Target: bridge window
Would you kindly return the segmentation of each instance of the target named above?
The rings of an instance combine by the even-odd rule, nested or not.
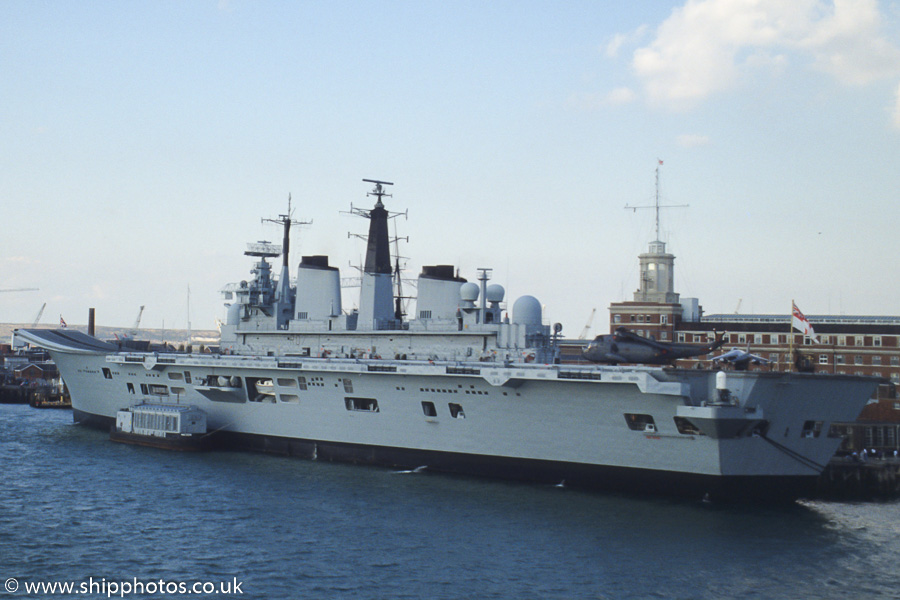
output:
[[[434,403],[430,401],[422,401],[423,414],[427,417],[437,417],[437,413],[436,408]]]

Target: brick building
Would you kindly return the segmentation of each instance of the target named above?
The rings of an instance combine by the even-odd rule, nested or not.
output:
[[[674,290],[674,255],[667,253],[663,241],[650,242],[648,252],[640,255],[640,285],[632,300],[610,303],[610,333],[619,327],[625,327],[639,335],[660,341],[705,344],[710,342],[717,332],[727,332],[724,346],[710,355],[678,360],[675,366],[683,368],[719,368],[711,359],[734,348],[748,351],[770,361],[768,365],[752,365],[749,369],[786,371],[793,370],[821,373],[876,376],[885,379],[872,402],[864,408],[856,423],[841,425],[842,429],[832,433],[844,435],[846,451],[872,448],[889,451],[900,450],[900,403],[895,385],[900,384],[900,316],[858,316],[808,315],[818,341],[792,329],[789,310],[782,315],[704,314],[697,298],[682,299]],[[563,350],[563,357],[577,358],[576,343]]]

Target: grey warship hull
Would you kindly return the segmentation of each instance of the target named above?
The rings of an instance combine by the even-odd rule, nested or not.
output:
[[[74,351],[71,340],[54,339],[52,330],[20,332],[51,351],[71,391],[76,421],[107,428],[118,410],[135,402],[145,392],[159,399],[196,405],[208,414],[209,429],[231,447],[316,459],[532,481],[600,489],[737,500],[787,500],[806,495],[841,441],[827,435],[831,423],[852,420],[878,381],[870,378],[781,373],[729,373],[730,404],[717,403],[716,372],[642,367],[543,365],[489,365],[479,363],[138,353],[128,352]]]
[[[191,404],[206,413],[209,430],[237,447],[314,458],[592,487],[701,497],[785,499],[804,495],[842,441],[828,435],[831,424],[855,419],[879,382],[875,378],[767,372],[720,373],[646,366],[559,365],[556,340],[543,320],[541,303],[532,296],[520,296],[505,314],[503,287],[488,284],[491,269],[479,269],[478,284],[464,280],[451,265],[424,266],[417,283],[416,318],[407,320],[400,304],[399,273],[391,267],[384,182],[374,182],[375,208],[353,211],[371,221],[357,310],[343,310],[339,271],[323,256],[303,256],[292,284],[289,267],[290,210],[277,221],[284,226],[283,247],[253,243],[245,254],[254,257],[253,279],[234,286],[218,353],[137,352],[66,330],[20,330],[17,335],[50,351],[69,389],[77,421],[108,427],[119,410],[143,401]],[[283,257],[281,275],[275,278],[267,258]]]

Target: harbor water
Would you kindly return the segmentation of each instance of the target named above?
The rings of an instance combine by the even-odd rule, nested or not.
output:
[[[698,502],[584,492],[560,486],[532,485],[431,474],[427,468],[408,472],[235,452],[181,453],[110,443],[107,434],[73,425],[71,411],[36,410],[23,405],[0,405],[0,582],[5,583],[4,598],[68,597],[34,589],[34,584],[74,584],[70,597],[180,598],[172,586],[200,584],[205,598],[529,598],[828,599],[900,597],[900,502],[868,503],[802,502],[788,507],[725,506]]]

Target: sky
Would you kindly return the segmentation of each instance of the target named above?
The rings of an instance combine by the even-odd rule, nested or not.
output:
[[[348,279],[361,261],[366,220],[347,214],[351,207],[371,207],[366,178],[394,182],[385,206],[393,211],[407,278],[414,280],[423,265],[453,264],[471,281],[484,266],[506,290],[508,305],[526,293],[541,300],[546,322],[562,322],[566,337],[578,336],[596,308],[592,332],[607,331],[609,303],[630,300],[638,284],[638,256],[655,236],[654,211],[625,209],[655,203],[658,173],[661,210],[660,236],[675,257],[675,290],[712,313],[788,314],[791,299],[807,314],[900,315],[900,261],[896,243],[900,198],[900,0],[781,0],[396,2],[137,1],[131,2],[10,0],[0,3],[0,242],[0,289],[39,288],[0,294],[0,322],[31,323],[46,302],[41,325],[86,323],[89,307],[96,307],[98,324],[131,327],[143,305],[143,327],[211,329],[224,314],[222,287],[250,277],[251,259],[242,255],[248,241],[280,241],[280,228],[260,221],[286,212],[290,195],[294,219],[312,222],[293,229],[291,266],[305,254],[326,254]],[[346,288],[343,308],[355,306],[359,289]]]

